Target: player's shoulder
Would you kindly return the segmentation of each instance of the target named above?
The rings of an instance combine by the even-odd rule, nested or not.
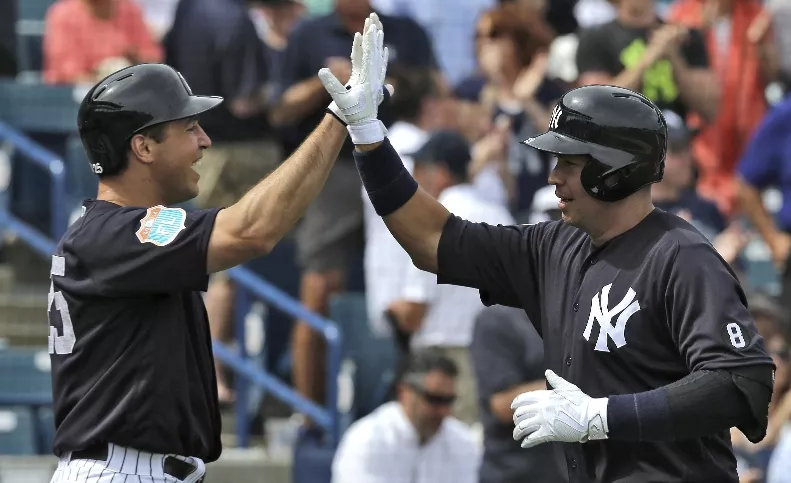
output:
[[[667,257],[675,259],[681,258],[694,260],[696,255],[701,263],[711,256],[718,257],[716,250],[712,245],[708,238],[689,222],[679,216],[657,209],[650,215],[651,219],[646,230],[653,232],[648,235],[656,240],[654,253]]]
[[[64,238],[78,255],[89,255],[100,248],[103,253],[113,247],[123,249],[123,245],[130,242],[149,243],[154,245],[163,246],[173,241],[184,227],[188,216],[184,209],[176,207],[167,207],[160,205],[152,207],[122,206],[102,200],[87,200],[83,205],[81,215],[70,227]]]

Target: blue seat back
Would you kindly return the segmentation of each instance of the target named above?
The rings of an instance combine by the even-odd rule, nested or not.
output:
[[[394,341],[389,337],[384,338],[375,336],[368,322],[364,293],[349,293],[336,295],[330,302],[330,318],[338,324],[342,333],[345,357],[352,359],[356,365],[355,380],[355,394],[356,420],[366,415],[383,403],[395,376],[398,362],[398,355]]]
[[[25,398],[35,401],[43,402],[51,400],[51,383],[50,358],[46,348],[32,348],[10,347],[0,351],[0,401],[4,398],[8,399]]]

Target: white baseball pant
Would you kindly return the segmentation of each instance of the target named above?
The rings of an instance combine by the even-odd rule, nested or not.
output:
[[[50,483],[200,483],[205,475],[205,465],[201,459],[176,455],[154,454],[123,447],[109,443],[106,461],[83,459],[72,459],[70,453],[59,459],[58,466]],[[183,479],[179,479],[165,472],[165,464],[166,458],[174,458],[192,466],[196,469]]]

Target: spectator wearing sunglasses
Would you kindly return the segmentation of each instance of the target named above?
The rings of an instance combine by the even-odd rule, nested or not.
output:
[[[454,362],[433,348],[414,352],[406,359],[399,382],[397,400],[385,404],[351,425],[342,437],[332,465],[332,483],[363,482],[388,482],[477,483],[481,452],[469,428],[449,414],[456,397],[456,378],[459,370]]]

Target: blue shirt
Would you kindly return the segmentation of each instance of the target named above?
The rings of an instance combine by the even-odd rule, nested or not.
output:
[[[791,98],[788,98],[768,112],[755,132],[747,147],[742,155],[738,168],[738,173],[744,181],[760,190],[770,187],[775,187],[781,191],[783,200],[778,216],[778,223],[783,231],[791,231]]]
[[[327,59],[331,57],[349,58],[353,41],[353,34],[346,29],[337,14],[334,12],[327,15],[303,20],[292,31],[280,66],[277,90],[281,94],[294,85],[305,80],[315,77],[320,69],[326,66]],[[431,43],[426,33],[415,21],[405,17],[394,17],[379,15],[385,32],[384,44],[389,50],[389,66],[398,63],[412,67],[437,67]],[[322,105],[317,111],[298,122],[295,126],[298,136],[297,144],[306,138],[319,123],[324,115],[326,105]],[[394,121],[385,103],[379,107],[379,118],[387,127]],[[353,145],[348,138],[341,153],[350,159]],[[332,101],[327,94],[327,105]]]

